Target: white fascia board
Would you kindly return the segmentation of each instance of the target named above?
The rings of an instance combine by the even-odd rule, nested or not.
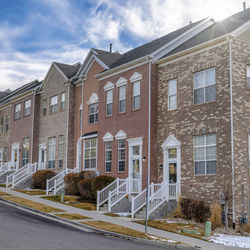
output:
[[[61,70],[57,65],[53,62],[54,67],[57,69],[60,74],[64,77],[65,81],[69,80],[68,79],[68,78]]]
[[[250,21],[248,21],[242,25],[241,26],[237,28],[233,31],[231,33],[232,36],[235,37],[246,31],[246,30],[250,28]]]
[[[206,19],[192,28],[188,30],[181,35],[172,40],[161,48],[152,53],[151,56],[155,59],[153,60],[157,60],[171,51],[190,39],[196,35],[201,32],[215,23],[213,19],[211,18],[206,18]]]
[[[83,66],[85,62],[92,52],[93,54],[94,52],[91,48],[87,55],[81,66],[76,75],[76,77],[79,77],[80,76],[82,71],[83,71]]]

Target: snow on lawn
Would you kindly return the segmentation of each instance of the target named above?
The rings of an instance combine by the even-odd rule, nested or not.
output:
[[[215,235],[211,236],[209,240],[214,242],[217,243],[222,244],[228,246],[239,247],[246,248],[250,249],[250,237],[242,236],[237,236],[221,234],[217,233],[219,234],[213,234]]]

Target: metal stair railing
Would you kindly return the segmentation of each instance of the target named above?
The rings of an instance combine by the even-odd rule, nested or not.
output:
[[[26,165],[27,166],[21,169],[23,170],[19,172],[14,174],[12,184],[12,188],[15,188],[16,185],[21,183],[26,180],[27,180],[27,178],[31,177],[38,169],[38,163],[34,163],[30,164],[30,163]]]
[[[23,171],[23,168],[27,167],[28,164],[26,165],[25,166],[18,169],[13,173],[7,176],[6,181],[6,188],[7,188],[12,185],[14,179],[14,175],[18,173]]]
[[[146,204],[146,197],[147,189],[145,189],[137,195],[132,197],[131,206],[131,216],[134,217],[135,213],[145,206]],[[149,187],[149,197],[150,197],[162,187],[163,183],[154,183],[152,182]]]
[[[64,178],[67,174],[75,172],[74,173],[78,172],[74,169],[70,169],[66,168],[63,170],[55,176],[48,180],[47,179],[46,188],[46,195],[50,194],[48,193],[52,191],[55,196],[58,190],[59,191],[62,187],[64,182]]]

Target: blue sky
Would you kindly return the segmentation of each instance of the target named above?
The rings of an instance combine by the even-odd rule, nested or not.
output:
[[[0,0],[0,91],[10,88],[12,90],[34,79],[42,80],[47,72],[52,61],[72,64],[84,60],[89,48],[93,47],[108,50],[110,41],[113,43],[113,49],[122,53],[130,49],[168,33],[187,24],[190,20],[195,21],[211,15],[218,20],[242,10],[242,0],[115,0],[9,0]],[[247,8],[250,4],[250,0],[247,0]]]

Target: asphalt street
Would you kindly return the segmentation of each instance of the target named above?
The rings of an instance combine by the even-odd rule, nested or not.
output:
[[[117,249],[121,250],[126,249],[136,250],[167,249],[176,249],[176,248],[154,245],[140,242],[108,237],[90,232],[84,232],[67,225],[36,215],[30,213],[8,205],[4,204],[0,202],[0,250],[10,249],[13,250],[17,249],[34,250],[74,250],[78,249],[95,250],[106,250]]]

